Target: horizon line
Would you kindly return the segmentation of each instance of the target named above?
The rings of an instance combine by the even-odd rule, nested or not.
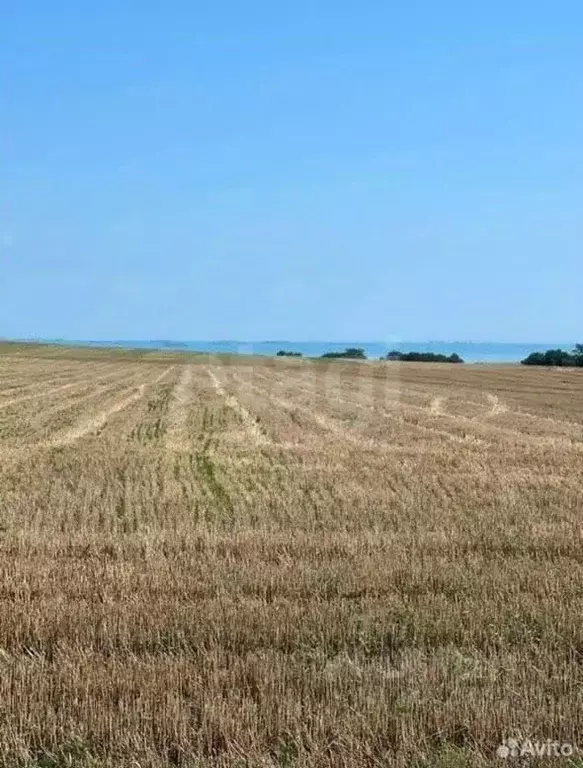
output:
[[[379,344],[387,345],[394,344],[462,344],[485,345],[491,344],[514,345],[576,344],[576,341],[522,340],[505,341],[497,340],[449,339],[365,339],[278,339],[272,340],[244,339],[206,338],[187,339],[171,338],[100,338],[96,337],[88,338],[55,337],[27,336],[25,337],[0,337],[0,340],[7,342],[74,343],[168,343],[186,344],[199,343],[236,344]]]

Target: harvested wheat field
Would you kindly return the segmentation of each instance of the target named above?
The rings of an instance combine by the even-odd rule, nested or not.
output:
[[[583,371],[425,364],[317,362],[5,346],[0,355],[0,764],[19,766],[330,766],[476,766],[497,764],[496,749],[507,736],[583,746]]]

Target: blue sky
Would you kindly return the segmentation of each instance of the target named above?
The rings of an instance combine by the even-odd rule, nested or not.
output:
[[[26,0],[4,4],[0,37],[0,337],[236,339],[450,339],[520,341],[574,341],[583,337],[583,10],[582,2],[410,0],[406,2],[208,2]]]

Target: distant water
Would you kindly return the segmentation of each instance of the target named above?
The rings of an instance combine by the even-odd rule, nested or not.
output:
[[[193,341],[181,342],[169,340],[137,341],[133,340],[113,341],[102,340],[88,341],[44,340],[52,343],[90,346],[146,349],[159,350],[179,350],[221,354],[251,354],[263,356],[274,356],[280,350],[301,352],[305,357],[319,357],[327,352],[342,351],[348,346],[363,348],[368,358],[377,359],[384,356],[391,350],[406,352],[415,351],[449,354],[456,353],[465,361],[472,363],[506,363],[519,362],[531,353],[559,347],[570,350],[574,345],[570,343],[542,344],[514,343],[458,342],[371,342],[361,341],[339,342],[264,341],[258,342],[248,342],[232,340],[224,341]]]

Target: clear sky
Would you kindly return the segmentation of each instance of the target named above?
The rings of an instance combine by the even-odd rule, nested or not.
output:
[[[530,0],[366,2],[319,0],[225,2],[138,0],[7,0],[2,5],[0,35],[0,337],[344,340],[425,339],[524,341],[575,341],[583,338],[583,2]]]

